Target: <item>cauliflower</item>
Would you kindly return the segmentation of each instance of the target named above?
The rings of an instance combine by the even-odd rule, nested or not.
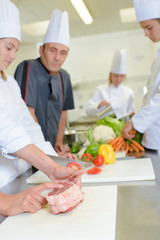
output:
[[[93,130],[92,135],[93,133],[93,137],[95,141],[95,142],[99,142],[99,141],[103,142],[111,139],[116,138],[116,135],[111,127],[106,126],[102,125],[100,125],[96,127]]]

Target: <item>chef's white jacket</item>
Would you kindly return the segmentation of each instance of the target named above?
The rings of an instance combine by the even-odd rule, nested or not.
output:
[[[149,79],[148,78],[147,88],[147,92],[143,100],[143,104],[139,111],[132,117],[132,122],[136,130],[142,133],[144,133],[142,141],[142,144],[147,148],[155,150],[160,150],[160,50],[158,50],[157,56],[152,66]]]
[[[95,115],[98,113],[98,109],[97,108],[99,104],[102,100],[105,100],[109,102],[114,111],[116,115],[117,119],[119,119],[126,116],[135,111],[134,98],[134,94],[132,90],[126,86],[125,86],[121,83],[117,88],[112,84],[111,83],[108,87],[107,84],[101,85],[99,86],[97,91],[95,92],[94,96],[90,99],[86,108],[86,113],[89,115]]]
[[[7,75],[7,81],[5,81],[0,77],[0,188],[6,184],[14,179],[21,174],[28,170],[31,166],[26,161],[17,158],[13,156],[13,153],[28,145],[33,143],[47,154],[54,155],[58,155],[54,150],[49,142],[45,142],[40,126],[35,122],[30,113],[26,105],[22,99],[19,87],[16,81],[11,77]]]

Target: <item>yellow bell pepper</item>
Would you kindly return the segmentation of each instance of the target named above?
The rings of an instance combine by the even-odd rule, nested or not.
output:
[[[103,155],[104,159],[104,164],[111,164],[115,162],[116,158],[115,159],[115,154],[111,145],[107,144],[104,144],[100,145],[100,146],[98,150],[98,154],[99,154]]]

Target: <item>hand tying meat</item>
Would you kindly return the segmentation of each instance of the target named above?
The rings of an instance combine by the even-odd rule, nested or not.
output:
[[[48,202],[50,205],[51,210],[53,214],[57,214],[67,212],[71,210],[77,206],[83,199],[84,197],[81,188],[81,178],[79,177],[78,181],[75,183],[70,183],[69,181],[65,182],[60,182],[58,183],[63,184],[63,187],[59,188],[57,192],[57,189],[50,193],[49,194],[46,198]]]

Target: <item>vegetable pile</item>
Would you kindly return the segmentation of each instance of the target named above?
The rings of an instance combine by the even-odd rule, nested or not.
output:
[[[112,117],[106,117],[102,119],[97,121],[98,126],[99,125],[103,125],[111,127],[116,135],[116,137],[121,136],[122,131],[123,127],[125,124],[124,122],[116,119]]]
[[[104,164],[109,164],[114,163],[116,159],[115,156],[112,146],[108,144],[103,144],[97,147],[97,153],[98,153],[94,158],[93,155],[90,153],[84,153],[81,157],[81,161],[84,161],[93,163],[95,166],[87,171],[88,174],[97,174],[101,172],[103,170],[98,167],[100,167]]]
[[[133,139],[127,140],[122,137],[118,137],[116,138],[111,140],[106,143],[109,144],[114,148],[112,149],[116,152],[120,151],[124,151],[125,149],[126,153],[126,154],[130,152],[134,152],[138,153],[140,152],[144,152],[144,149],[141,144],[138,143],[138,142]]]

